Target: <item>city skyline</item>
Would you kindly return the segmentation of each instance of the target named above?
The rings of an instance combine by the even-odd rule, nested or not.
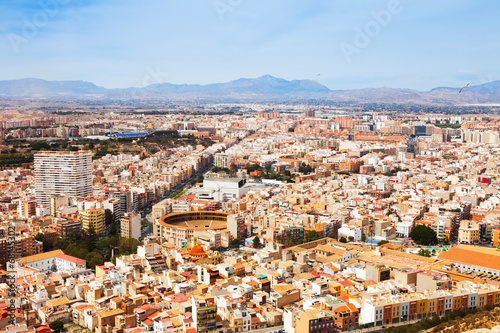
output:
[[[0,333],[240,333],[411,332],[500,332],[500,69],[497,64],[500,5],[491,1],[335,0],[200,0],[184,1],[162,0],[5,0],[0,3],[0,198]]]
[[[250,103],[164,104],[159,108],[72,100],[17,106],[18,100],[2,99],[0,174],[0,264],[7,272],[7,284],[2,282],[0,306],[12,314],[0,321],[0,329],[20,333],[28,332],[49,333],[59,327],[80,327],[90,332],[204,332],[321,333],[325,331],[382,330],[390,325],[400,332],[421,331],[422,326],[438,333],[458,324],[471,329],[491,327],[491,313],[500,316],[500,231],[500,118],[496,108],[467,108],[460,114],[447,107],[352,105]]]
[[[154,2],[148,7],[127,1],[119,5],[114,2],[48,0],[44,2],[5,2],[0,6],[4,25],[1,30],[2,80],[32,77],[48,80],[85,80],[107,88],[140,87],[156,83],[203,84],[228,81],[244,77],[257,77],[267,74],[286,79],[313,79],[331,89],[350,89],[387,86],[397,88],[409,88],[424,91],[441,86],[459,87],[470,81],[473,86],[493,81],[500,77],[495,60],[500,47],[492,42],[500,29],[496,21],[500,7],[490,2],[447,1],[438,3],[405,1],[335,2],[318,1],[313,3],[261,2],[216,0],[192,5],[175,2]]]

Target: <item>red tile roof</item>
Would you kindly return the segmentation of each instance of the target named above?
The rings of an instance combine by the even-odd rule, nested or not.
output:
[[[143,319],[142,323],[148,326],[152,325],[155,323],[150,319],[148,318],[144,320]]]
[[[57,258],[68,261],[74,263],[78,265],[85,265],[86,263],[86,261],[82,259],[64,254],[59,254],[55,257]]]
[[[456,262],[497,270],[500,270],[500,256],[492,254],[460,248],[451,248],[450,250],[444,251],[440,254],[439,259],[447,259]]]

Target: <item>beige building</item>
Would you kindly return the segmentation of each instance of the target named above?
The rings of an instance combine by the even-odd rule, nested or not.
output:
[[[297,333],[304,332],[335,332],[335,317],[333,311],[322,311],[321,309],[313,308],[301,312],[298,312],[295,314],[294,327],[285,327],[287,330],[287,332],[293,332]]]
[[[214,157],[214,165],[217,167],[224,168],[228,168],[231,161],[231,155],[223,153],[216,153]]]
[[[460,226],[458,232],[458,239],[459,243],[468,243],[470,244],[478,242],[480,239],[480,235],[479,224],[473,221],[469,220],[463,220],[460,222]]]
[[[49,198],[49,201],[50,215],[55,216],[57,216],[57,210],[62,206],[68,206],[69,204],[68,196],[64,195],[58,195]]]
[[[139,239],[141,236],[141,219],[139,214],[135,213],[125,213],[121,218],[121,236],[125,238],[132,238]]]

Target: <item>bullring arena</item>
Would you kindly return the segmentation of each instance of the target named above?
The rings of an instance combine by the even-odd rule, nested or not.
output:
[[[190,211],[188,212],[173,213],[164,216],[159,219],[156,226],[155,234],[166,238],[167,239],[184,239],[191,243],[193,237],[198,237],[205,232],[212,230],[215,231],[221,231],[227,229],[227,221],[229,213],[218,211]]]

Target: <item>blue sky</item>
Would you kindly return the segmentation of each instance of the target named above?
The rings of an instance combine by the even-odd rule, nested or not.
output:
[[[460,86],[467,82],[478,84],[500,79],[500,22],[500,2],[492,0],[383,0],[157,0],[1,0],[0,8],[0,80],[34,77],[49,80],[85,80],[108,88],[137,87],[160,82],[205,84],[267,74],[288,79],[314,79],[332,89],[347,89],[384,86],[425,90],[440,86]]]

